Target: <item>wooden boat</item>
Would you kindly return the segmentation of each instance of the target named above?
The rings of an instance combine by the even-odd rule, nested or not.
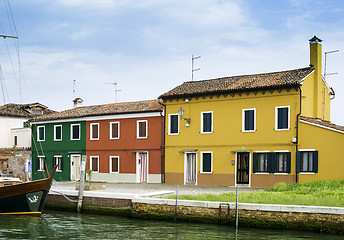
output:
[[[50,176],[44,179],[28,182],[21,183],[20,181],[3,181],[3,184],[0,184],[0,215],[6,214],[8,215],[12,214],[23,215],[41,215],[45,201],[45,199],[50,189],[53,177],[55,173],[57,166],[55,166],[52,171]]]

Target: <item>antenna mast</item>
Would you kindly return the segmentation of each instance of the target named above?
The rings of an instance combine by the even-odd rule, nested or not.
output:
[[[117,82],[113,82],[111,83],[104,83],[106,84],[110,84],[114,85],[115,89],[115,103],[117,103],[117,95],[119,91],[122,91],[118,89]]]
[[[194,60],[201,58],[201,56],[194,57],[194,55],[192,55],[192,82],[194,77],[194,72],[197,71],[201,70],[199,69],[201,68],[194,69]]]

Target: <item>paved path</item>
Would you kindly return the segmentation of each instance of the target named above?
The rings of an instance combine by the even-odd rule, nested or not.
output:
[[[140,183],[96,183],[94,184],[104,185],[105,189],[93,191],[86,191],[88,192],[103,194],[124,195],[122,194],[144,197],[149,197],[176,194],[177,185],[172,184]],[[236,191],[236,188],[231,186],[206,186],[184,185],[178,185],[178,190],[178,194],[188,194],[193,195],[205,193],[220,194],[220,193]],[[76,191],[76,186],[80,184],[77,182],[60,182],[54,181],[52,185],[51,190],[56,191],[67,192]],[[257,191],[262,189],[254,188],[239,188],[239,192],[248,191]]]

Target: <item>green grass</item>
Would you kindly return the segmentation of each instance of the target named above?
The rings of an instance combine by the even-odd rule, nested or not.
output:
[[[344,180],[319,180],[315,181],[307,182],[300,184],[292,184],[280,183],[276,185],[271,189],[252,192],[240,192],[238,198],[240,203],[252,203],[275,204],[298,205],[326,206],[339,207],[344,207]],[[179,195],[177,199],[190,200],[208,201],[231,202],[235,202],[236,196],[236,192],[228,192],[230,193],[217,194],[209,194],[187,195]],[[168,198],[174,199],[175,195]]]

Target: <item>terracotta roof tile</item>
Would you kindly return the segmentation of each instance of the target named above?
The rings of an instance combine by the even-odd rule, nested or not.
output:
[[[277,72],[247,75],[226,77],[214,79],[198,81],[188,81],[161,95],[159,98],[170,98],[187,96],[198,95],[216,94],[217,93],[233,92],[250,90],[268,88],[273,88],[282,87],[295,86],[300,84],[302,80],[315,69],[308,67],[306,68]]]
[[[302,120],[311,123],[320,125],[326,127],[341,131],[343,131],[344,133],[344,126],[342,126],[334,124],[329,121],[327,121],[319,119],[313,118],[302,116],[300,116],[300,120]]]
[[[36,117],[30,121],[44,121],[62,119],[79,118],[91,116],[111,115],[129,113],[155,112],[162,111],[163,107],[159,102],[159,100],[147,100],[145,101],[127,102],[98,105],[83,106],[66,110],[52,114],[44,116]]]
[[[43,114],[49,114],[54,113],[56,112],[52,110],[43,105],[38,103],[24,104],[18,104],[10,103],[8,104],[7,104],[0,106],[0,116],[15,117],[31,118],[37,115],[31,112],[30,111],[31,107],[39,107],[43,110]]]

